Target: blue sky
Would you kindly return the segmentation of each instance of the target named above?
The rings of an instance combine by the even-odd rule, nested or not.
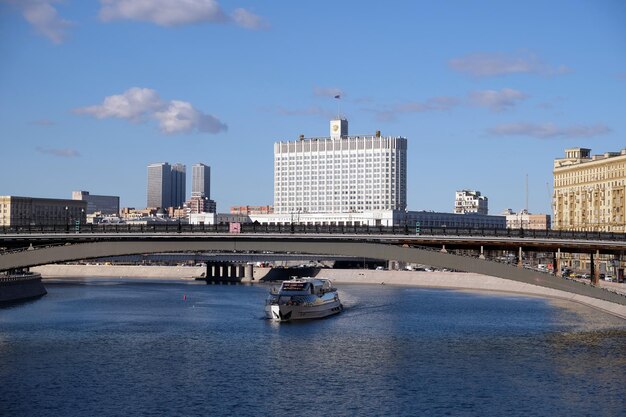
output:
[[[594,154],[626,148],[626,1],[359,1],[89,0],[0,0],[0,152],[2,156],[0,194],[71,199],[73,189],[121,197],[121,206],[143,208],[146,204],[146,165],[155,162],[193,164],[201,161],[212,168],[212,196],[221,212],[233,205],[264,205],[273,203],[273,142],[300,136],[328,136],[328,120],[337,113],[336,93],[341,95],[339,111],[349,119],[351,134],[375,133],[408,137],[408,205],[411,210],[452,211],[455,190],[476,188],[489,198],[490,214],[524,208],[526,175],[529,183],[529,210],[549,214],[553,160],[570,147],[589,147]]]

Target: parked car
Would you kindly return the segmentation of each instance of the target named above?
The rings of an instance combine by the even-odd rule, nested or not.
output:
[[[613,282],[614,280],[613,276],[609,275],[606,275],[604,278],[605,281],[609,282]]]

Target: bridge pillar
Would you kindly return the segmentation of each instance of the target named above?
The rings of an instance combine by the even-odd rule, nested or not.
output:
[[[598,249],[595,254],[591,254],[591,266],[593,269],[591,276],[592,281],[592,285],[597,286],[599,282],[599,276],[600,272],[599,263],[600,254]]]
[[[480,248],[480,252],[479,259],[483,259],[483,260],[485,259],[484,250],[484,246],[481,245]]]
[[[251,281],[254,280],[254,268],[253,264],[247,264],[245,267],[245,271],[244,276],[245,278],[251,280]]]
[[[518,267],[521,268],[523,267],[523,250],[521,246],[519,247],[518,256]]]
[[[561,265],[560,248],[556,250],[558,251],[554,253],[553,254],[553,271],[556,277],[562,277]]]

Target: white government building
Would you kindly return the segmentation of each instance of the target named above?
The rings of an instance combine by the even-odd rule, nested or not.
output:
[[[274,143],[274,214],[250,215],[251,220],[264,224],[285,224],[292,223],[314,225],[378,225],[389,226],[404,222],[406,217],[407,185],[406,179],[407,153],[407,139],[403,137],[382,137],[378,131],[373,135],[349,136],[347,119],[330,120],[330,137],[300,138],[294,141],[278,142]]]

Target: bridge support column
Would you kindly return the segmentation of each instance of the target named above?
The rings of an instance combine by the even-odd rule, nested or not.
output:
[[[518,256],[518,267],[521,268],[523,267],[523,251],[522,247],[519,247]]]
[[[558,277],[562,277],[561,265],[560,248],[553,254],[553,269],[554,275]]]
[[[600,272],[599,263],[600,254],[598,249],[595,254],[591,254],[591,266],[593,269],[591,276],[592,281],[592,285],[597,286],[599,282],[599,276]]]
[[[481,245],[480,248],[480,252],[479,259],[483,259],[483,260],[485,259],[484,250],[484,246]]]
[[[244,278],[247,280],[253,281],[254,279],[254,268],[253,264],[247,264],[245,267]]]

